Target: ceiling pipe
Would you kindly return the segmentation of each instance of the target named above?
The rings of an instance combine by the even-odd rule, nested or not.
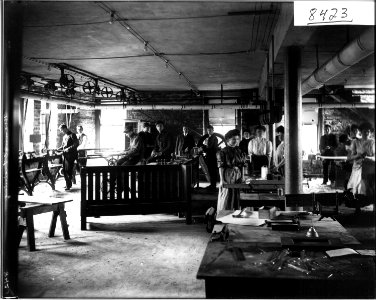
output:
[[[303,81],[301,87],[302,91],[302,95],[306,94],[312,90],[320,87],[326,82],[332,78],[336,76],[348,68],[354,65],[374,52],[374,28],[372,27],[357,38],[349,43],[331,59],[325,63],[319,68],[314,71],[310,76]]]
[[[54,96],[44,96],[28,92],[21,93],[21,98],[52,102],[60,104],[75,106],[85,110],[102,110],[123,108],[129,110],[200,110],[223,109],[243,109],[247,110],[251,109],[258,110],[262,107],[260,105],[246,104],[207,104],[162,104],[128,105],[123,106],[121,102],[109,104],[101,104],[85,103],[73,99],[70,100]],[[376,104],[372,103],[327,103],[307,102],[302,104],[304,109],[315,108],[374,108]]]

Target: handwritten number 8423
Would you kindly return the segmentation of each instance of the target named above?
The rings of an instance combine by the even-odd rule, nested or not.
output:
[[[337,8],[334,8],[330,9],[330,14],[328,18],[329,21],[331,21],[336,18],[337,18],[338,9]],[[311,10],[310,8],[310,14],[309,19],[310,21],[314,21],[315,19],[315,15],[318,10],[316,8],[312,8]],[[342,19],[347,18],[347,8],[341,8],[342,12],[340,13]],[[322,21],[325,21],[326,13],[327,15],[328,10],[321,10],[319,16],[322,17]]]

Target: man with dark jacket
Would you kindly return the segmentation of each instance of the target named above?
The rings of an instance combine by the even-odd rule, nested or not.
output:
[[[175,154],[178,155],[189,154],[192,149],[195,145],[195,142],[193,137],[188,131],[188,127],[184,126],[183,127],[182,129],[183,133],[178,136],[176,142],[175,150]]]
[[[244,130],[243,133],[243,139],[240,141],[239,146],[240,150],[241,148],[242,153],[246,154],[248,157],[248,145],[251,139],[251,136],[249,131],[248,130]]]
[[[207,129],[207,134],[201,137],[199,142],[197,146],[201,148],[206,154],[206,162],[209,174],[210,180],[210,185],[206,188],[208,189],[216,190],[216,184],[218,176],[217,158],[216,154],[219,149],[217,136],[215,135],[213,126],[208,124]]]
[[[76,135],[69,130],[65,124],[61,124],[58,129],[64,134],[62,144],[57,150],[59,151],[63,151],[63,172],[66,183],[65,190],[67,191],[71,189],[72,185],[72,181],[74,181],[73,174],[74,162],[78,157],[77,147],[79,146],[79,142]]]
[[[334,150],[336,149],[338,145],[336,136],[333,134],[331,134],[331,126],[327,124],[327,125],[324,126],[324,133],[325,133],[320,139],[320,143],[319,147],[321,155],[324,156],[333,156],[335,155]],[[332,184],[335,180],[335,161],[331,159],[324,159],[323,162],[323,185],[326,185],[328,181],[328,177]],[[330,171],[329,169],[330,166]]]
[[[169,160],[171,159],[171,155],[173,152],[173,148],[172,137],[167,131],[164,126],[164,122],[162,121],[157,121],[156,123],[156,127],[159,133],[156,138],[155,146],[151,154],[151,156],[148,160],[149,163],[158,159],[164,159]]]
[[[133,130],[133,126],[131,125],[127,125],[124,132],[130,140],[130,145],[129,149],[124,152],[124,156],[117,161],[117,165],[125,166],[130,165],[135,165],[141,161],[144,157],[144,143],[137,133],[136,134]]]
[[[142,131],[139,132],[138,135],[142,140],[144,145],[145,157],[146,158],[150,157],[152,150],[154,149],[155,143],[153,135],[151,133],[151,128],[150,123],[146,122],[143,125]]]

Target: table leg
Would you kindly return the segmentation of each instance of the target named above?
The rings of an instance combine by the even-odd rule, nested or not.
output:
[[[70,238],[67,221],[66,220],[66,212],[64,208],[64,204],[59,204],[59,213],[61,225],[63,233],[64,239],[66,240],[70,239]]]
[[[58,214],[59,216],[59,212],[58,207],[56,211],[55,209],[53,212],[51,221],[50,226],[48,237],[54,237],[56,225]]]
[[[19,246],[22,239],[23,234],[24,230],[25,232],[26,226],[22,225],[18,225],[18,238],[17,236],[18,246]]]
[[[31,212],[27,212],[26,214],[26,218],[27,236],[27,241],[29,249],[29,251],[34,251],[36,250],[35,245],[34,225],[33,218],[33,213]]]

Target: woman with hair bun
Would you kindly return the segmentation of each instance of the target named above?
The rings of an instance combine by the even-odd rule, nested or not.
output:
[[[374,194],[375,155],[375,140],[370,139],[370,135],[373,130],[373,126],[367,122],[360,124],[359,129],[362,138],[353,140],[351,146],[351,152],[348,157],[348,160],[353,162],[352,172],[346,188],[351,191],[357,200],[361,200],[360,198],[367,196],[373,200]],[[358,202],[357,208],[357,212],[360,212],[360,205]]]
[[[219,170],[220,180],[217,207],[217,211],[235,209],[239,208],[240,200],[240,194],[239,189],[225,188],[223,184],[229,184],[240,183],[242,179],[242,168],[246,161],[246,157],[238,146],[240,139],[240,131],[235,129],[226,133],[225,138],[227,146],[221,150],[217,152],[217,161]]]

